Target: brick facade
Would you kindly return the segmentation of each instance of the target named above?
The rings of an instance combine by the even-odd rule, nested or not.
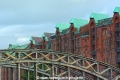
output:
[[[118,55],[118,54],[116,50],[120,51],[116,48],[119,46],[117,40],[118,39],[116,35],[120,36],[119,35],[119,31],[120,29],[116,29],[117,24],[120,28],[120,18],[119,13],[115,12],[113,16],[113,17],[103,19],[99,20],[97,24],[96,23],[94,19],[95,18],[90,18],[89,23],[81,27],[79,33],[75,33],[77,29],[73,26],[75,25],[71,23],[69,28],[67,29],[69,32],[68,34],[60,33],[59,29],[57,27],[56,32],[56,37],[52,42],[52,50],[59,51],[67,52],[69,53],[83,55],[90,58],[96,59],[103,62],[108,63],[117,67],[118,67],[120,61]],[[86,32],[88,34],[84,36],[83,36]],[[102,23],[99,22],[104,22]],[[103,24],[104,23],[105,23],[105,25]],[[115,31],[118,30],[117,32]]]

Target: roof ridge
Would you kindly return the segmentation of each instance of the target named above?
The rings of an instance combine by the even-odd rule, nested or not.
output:
[[[120,7],[118,6],[116,6],[113,12],[118,12],[120,16]]]
[[[90,14],[101,14],[110,15],[106,13],[101,13],[93,12]]]
[[[71,20],[74,19],[85,20],[89,21],[87,19],[77,18],[71,18]]]

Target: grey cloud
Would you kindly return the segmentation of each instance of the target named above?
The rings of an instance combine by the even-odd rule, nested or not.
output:
[[[90,0],[92,1],[84,0],[33,0],[35,1],[29,0],[20,0],[18,1],[14,0],[10,1],[6,1],[6,2],[2,0],[2,2],[0,4],[3,9],[0,10],[0,14],[1,14],[0,18],[0,23],[1,25],[12,24],[16,25],[19,24],[36,24],[52,22],[69,22],[69,20],[73,17],[84,18],[85,15],[83,14],[89,14],[90,16],[90,13],[95,11],[96,12],[100,12],[104,9],[102,8],[110,8],[107,6],[111,6],[113,5],[108,5],[110,4],[112,4],[113,1],[106,0],[105,1],[101,0]],[[118,4],[117,1],[114,1],[115,5],[116,4]],[[111,9],[110,11],[112,11]]]
[[[89,17],[92,12],[105,13],[107,13],[111,15],[111,16],[113,15],[113,11],[115,7],[115,6],[119,6],[120,0],[0,0],[0,45],[1,43],[0,48],[7,48],[8,46],[8,44],[16,44],[20,43],[21,44],[25,44],[25,41],[26,40],[23,40],[24,42],[22,42],[22,38],[23,39],[26,39],[30,37],[31,36],[41,36],[43,32],[55,32],[55,25],[60,22],[61,23],[69,23],[70,19],[73,18],[84,18],[89,20]],[[27,41],[26,42],[27,44]]]

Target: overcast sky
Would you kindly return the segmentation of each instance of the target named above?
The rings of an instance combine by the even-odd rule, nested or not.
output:
[[[113,14],[113,11],[116,6],[120,6],[120,0],[0,0],[0,49],[3,49],[8,48],[9,44],[25,44],[29,43],[29,38],[32,36],[36,36],[40,37],[41,36],[43,32],[50,32],[54,33],[55,31],[55,27],[57,23],[69,23],[70,19],[73,18],[89,19],[90,14],[93,12],[102,13],[106,13],[110,15],[112,18]]]

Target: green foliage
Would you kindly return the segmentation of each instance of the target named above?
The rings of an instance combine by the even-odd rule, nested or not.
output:
[[[29,80],[34,80],[34,72],[30,71],[29,74]],[[22,79],[26,80],[27,78],[27,71],[25,70],[23,75],[22,73],[22,77],[21,75]],[[47,68],[47,66],[45,65],[43,65],[43,70],[46,70]],[[37,66],[40,67],[38,68],[42,69],[42,64],[41,64]],[[38,76],[41,77],[43,75],[39,73]],[[50,71],[47,71],[47,73],[50,73]],[[48,77],[46,76],[44,75],[44,77]],[[49,66],[50,66],[50,65],[49,64]],[[49,79],[48,78],[48,80],[49,80]]]
[[[29,74],[29,80],[34,80],[34,72],[30,71]],[[24,73],[21,77],[25,80],[26,80],[27,76],[27,71],[24,71]]]

